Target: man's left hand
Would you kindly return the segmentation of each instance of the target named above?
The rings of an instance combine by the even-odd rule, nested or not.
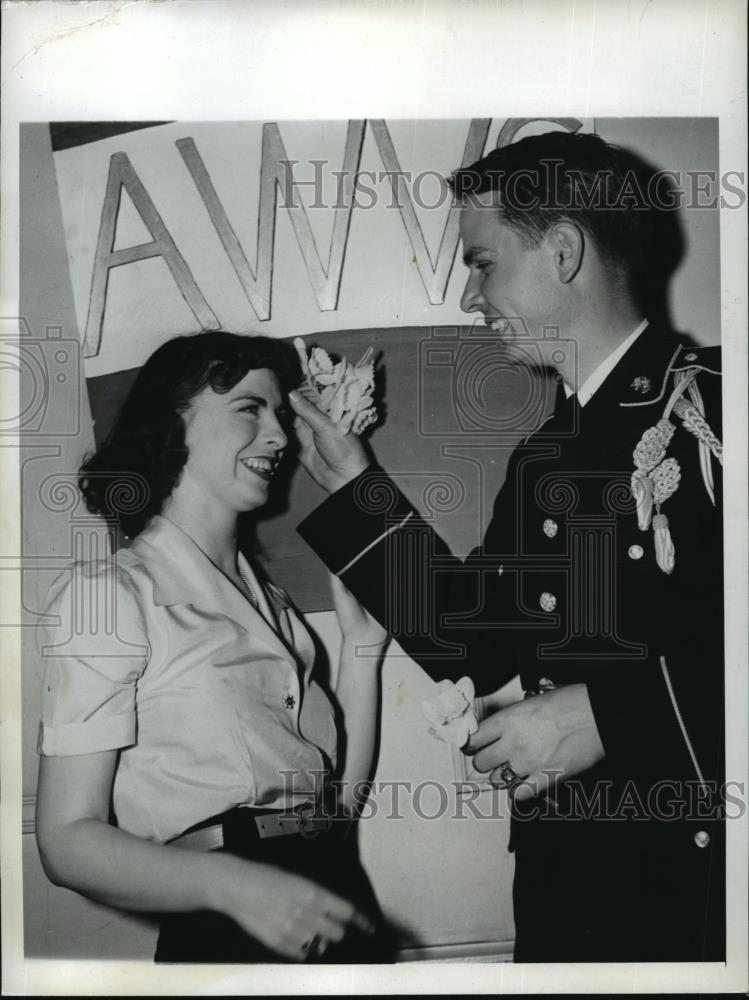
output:
[[[473,764],[476,770],[490,773],[490,782],[498,787],[508,787],[507,770],[508,765],[521,781],[512,788],[512,794],[518,800],[528,799],[545,792],[556,781],[567,779],[588,769],[604,757],[604,752],[591,708],[586,684],[574,684],[557,688],[509,706],[484,719],[465,747],[469,753],[474,753]]]

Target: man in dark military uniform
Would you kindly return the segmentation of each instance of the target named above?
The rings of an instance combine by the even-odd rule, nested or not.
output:
[[[434,679],[472,677],[479,694],[490,693],[519,673],[526,698],[485,719],[467,747],[477,768],[512,793],[516,961],[723,961],[725,956],[725,869],[721,793],[724,781],[723,708],[723,613],[719,351],[698,347],[660,322],[647,321],[642,268],[653,212],[615,200],[635,161],[596,137],[552,133],[499,149],[452,179],[461,207],[461,239],[470,274],[461,304],[468,312],[479,312],[518,362],[557,369],[555,413],[513,452],[482,545],[463,562],[455,558],[383,470],[369,464],[358,440],[344,436],[304,398],[295,400],[306,468],[332,494],[299,528],[329,566]],[[427,617],[415,627],[402,612],[419,593]],[[602,178],[601,200],[591,206],[590,190]],[[551,323],[559,327],[560,339],[541,335]]]

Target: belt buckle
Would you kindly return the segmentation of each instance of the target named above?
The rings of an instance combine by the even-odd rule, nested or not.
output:
[[[331,819],[329,815],[317,812],[317,803],[307,802],[296,807],[295,811],[298,817],[299,833],[304,837],[310,838],[315,837],[320,833],[329,831],[331,827]]]

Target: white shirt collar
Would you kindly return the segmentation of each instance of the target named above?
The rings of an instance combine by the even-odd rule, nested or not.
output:
[[[194,603],[199,607],[211,602],[217,606],[231,597],[236,605],[236,598],[240,597],[240,607],[252,605],[214,565],[197,544],[181,527],[164,515],[154,515],[144,530],[136,537],[131,548],[147,564],[154,579],[154,602],[158,605],[168,606],[173,604]],[[248,561],[240,551],[238,558],[240,573],[246,577],[258,603],[257,611],[274,626],[276,616],[271,612],[267,591]],[[271,598],[276,598],[275,587]]]
[[[588,377],[577,391],[577,397],[580,407],[584,407],[592,397],[628,350],[648,325],[648,320],[644,319],[628,337],[608,356],[604,360]],[[574,394],[574,390],[565,382],[564,387],[567,399]]]

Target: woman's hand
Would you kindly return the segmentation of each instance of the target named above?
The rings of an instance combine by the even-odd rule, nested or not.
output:
[[[384,646],[388,639],[388,633],[366,610],[336,575],[331,574],[330,581],[335,610],[344,641],[350,642],[364,646]]]
[[[330,945],[337,944],[352,932],[371,934],[375,929],[373,923],[351,903],[309,880],[268,865],[223,856],[221,861],[226,861],[212,907],[228,915],[248,933],[284,958],[300,962],[322,955]]]
[[[216,852],[200,852],[147,841],[108,824],[109,805],[117,751],[111,751],[65,757],[41,757],[37,812],[37,837],[45,870],[54,884],[66,886],[104,904],[129,911],[184,913],[208,909],[223,913],[268,947],[288,959],[302,961],[323,954],[328,946],[355,931],[366,933],[374,931],[371,921],[349,902],[310,881],[271,866]]]

